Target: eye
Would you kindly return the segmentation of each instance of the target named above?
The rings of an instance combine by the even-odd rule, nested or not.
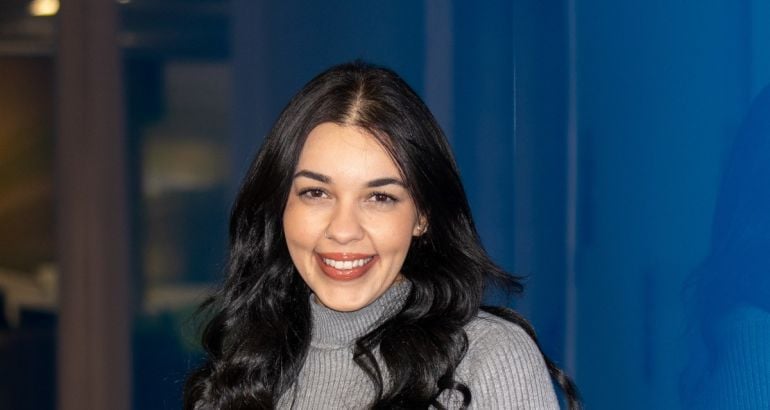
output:
[[[310,199],[322,199],[328,197],[327,193],[323,189],[317,188],[308,188],[300,191],[298,195],[303,198]]]
[[[378,203],[383,204],[392,204],[398,202],[398,199],[392,195],[386,193],[378,192],[374,192],[369,196],[369,201]]]

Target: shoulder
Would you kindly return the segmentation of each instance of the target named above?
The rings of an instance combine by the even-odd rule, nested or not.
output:
[[[734,325],[738,327],[748,326],[752,327],[757,326],[763,327],[770,326],[770,312],[759,307],[746,304],[742,304],[735,307],[725,314],[723,319],[724,319],[726,323]]]
[[[738,347],[746,345],[754,350],[760,346],[766,346],[767,348],[758,350],[764,350],[767,352],[770,348],[770,344],[767,344],[767,340],[770,335],[770,312],[754,306],[746,305],[740,305],[735,307],[716,320],[714,328],[717,341],[724,345],[724,347]]]
[[[458,367],[455,378],[467,384],[471,391],[472,403],[473,408],[522,408],[545,409],[558,408],[558,404],[550,378],[543,357],[534,341],[529,336],[523,328],[500,317],[481,311],[465,328],[468,338],[468,350],[465,357]]]
[[[756,364],[761,363],[765,366],[769,366],[770,356],[770,312],[754,306],[746,305],[739,305],[728,312],[716,322],[715,333],[717,337],[716,342],[725,350],[733,353],[728,355],[732,360],[743,359]]]
[[[482,311],[474,319],[465,326],[465,330],[468,337],[468,350],[463,364],[470,366],[477,366],[491,360],[500,365],[502,370],[507,366],[514,365],[524,371],[535,372],[547,371],[544,360],[536,344],[523,328],[514,323],[492,314]]]
[[[768,408],[770,404],[770,391],[759,386],[767,386],[770,380],[770,312],[754,306],[740,305],[727,312],[714,323],[715,338],[713,342],[717,351],[713,357],[713,363],[707,376],[711,387],[709,393],[715,402],[725,403],[725,408],[735,406],[742,408]]]
[[[516,324],[498,316],[481,310],[478,315],[467,324],[464,329],[468,335],[469,345],[469,352],[482,353],[490,349],[501,348],[500,342],[505,341],[504,345],[515,350],[520,354],[526,354],[537,352],[537,356],[540,357],[537,346],[522,327]]]

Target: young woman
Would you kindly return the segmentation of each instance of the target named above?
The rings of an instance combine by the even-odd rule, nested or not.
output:
[[[207,305],[214,315],[202,337],[208,360],[186,381],[185,409],[485,408],[506,409],[522,408],[541,409],[559,408],[549,375],[563,388],[569,408],[579,408],[576,389],[567,376],[541,354],[530,324],[508,309],[480,307],[488,283],[519,291],[522,285],[492,262],[481,245],[448,143],[430,112],[413,90],[391,70],[358,62],[332,67],[309,82],[285,107],[248,172],[231,214],[229,268],[223,288]]]

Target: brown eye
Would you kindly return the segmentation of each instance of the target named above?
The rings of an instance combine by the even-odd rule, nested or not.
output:
[[[389,204],[398,202],[398,199],[393,196],[389,194],[378,192],[374,192],[370,197],[370,201],[378,203]]]
[[[310,199],[321,199],[327,197],[327,195],[325,191],[321,189],[317,188],[308,188],[310,189],[305,189],[301,191],[300,190],[299,196],[302,197]]]

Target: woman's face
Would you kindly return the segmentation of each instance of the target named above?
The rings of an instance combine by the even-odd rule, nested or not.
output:
[[[283,218],[283,226],[290,255],[300,274],[322,304],[337,311],[354,311],[367,306],[383,294],[400,276],[400,271],[413,237],[422,233],[421,219],[414,203],[405,187],[397,167],[387,152],[374,137],[357,127],[323,122],[311,131],[301,152]]]

